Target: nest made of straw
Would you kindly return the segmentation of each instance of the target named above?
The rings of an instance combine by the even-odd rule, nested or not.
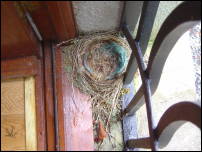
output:
[[[65,66],[66,71],[71,75],[68,79],[75,87],[79,88],[81,92],[83,92],[87,94],[91,97],[90,100],[92,103],[93,117],[93,121],[96,123],[100,121],[105,125],[107,131],[111,117],[116,118],[115,119],[119,118],[121,110],[121,104],[119,98],[119,94],[123,84],[123,74],[125,70],[120,74],[114,78],[110,80],[103,79],[111,72],[115,69],[117,62],[117,57],[111,57],[96,51],[96,49],[99,49],[99,46],[108,41],[113,41],[117,43],[123,47],[126,51],[126,54],[128,61],[131,53],[131,50],[125,38],[121,37],[119,32],[107,32],[101,33],[92,34],[85,36],[79,37],[66,42],[62,43],[63,46],[61,47],[63,51]],[[83,62],[83,56],[89,51],[93,57],[93,58],[86,60],[90,66],[95,72],[91,73],[85,69]],[[117,111],[112,117],[113,110]]]

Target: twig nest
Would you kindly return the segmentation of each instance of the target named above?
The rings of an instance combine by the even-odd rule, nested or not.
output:
[[[116,36],[112,34],[98,34],[96,35],[92,35],[92,37],[87,37],[87,36],[80,41],[80,44],[78,49],[79,51],[79,55],[77,58],[78,67],[79,71],[82,75],[85,74],[89,79],[95,83],[110,84],[114,82],[109,80],[111,80],[115,79],[123,74],[126,70],[129,58],[130,58],[131,50],[126,40],[120,36]]]
[[[120,113],[120,108],[116,109],[120,103],[119,96],[120,91],[123,85],[123,75],[126,70],[127,65],[130,57],[131,52],[132,52],[126,39],[120,35],[120,32],[108,32],[104,33],[98,33],[77,38],[66,43],[67,45],[63,43],[63,48],[65,68],[69,75],[68,78],[75,87],[79,88],[81,92],[88,94],[91,98],[90,100],[92,104],[93,118],[94,121],[102,121],[107,130],[107,125],[110,121],[111,116],[118,116]],[[100,131],[98,138],[101,139],[105,138],[106,133],[103,129],[102,125],[100,124]],[[111,114],[114,108],[116,110],[116,114]]]
[[[113,40],[103,40],[105,41],[99,40],[101,41],[94,41],[90,44],[89,45],[86,52],[83,56],[83,62],[84,66],[91,78],[96,80],[97,81],[109,80],[114,78],[116,76],[121,75],[126,65],[126,54],[125,49],[116,42]]]

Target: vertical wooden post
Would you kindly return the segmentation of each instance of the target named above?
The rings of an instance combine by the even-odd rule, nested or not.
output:
[[[27,77],[29,78],[25,78],[25,121],[26,139],[26,150],[29,151],[36,151],[37,149],[37,141],[36,124],[36,112],[35,95],[35,82],[34,77]]]

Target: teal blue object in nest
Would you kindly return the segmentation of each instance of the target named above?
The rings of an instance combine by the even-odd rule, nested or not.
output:
[[[105,79],[112,79],[117,75],[121,74],[123,71],[126,64],[126,55],[125,51],[123,47],[114,42],[110,42],[112,43],[106,44],[102,47],[106,48],[103,50],[110,51],[111,54],[116,55],[117,55],[118,59],[118,63],[117,67],[114,72],[113,72]]]
[[[94,50],[87,51],[84,56],[83,61],[84,66],[87,71],[92,74],[98,74],[98,72],[93,70],[92,67],[90,67],[89,63],[87,61],[89,57],[90,56],[94,53],[94,55],[95,57],[96,51],[101,51],[99,53],[103,55],[100,58],[101,61],[104,57],[103,53],[104,54],[109,56],[109,60],[113,60],[115,56],[117,61],[114,63],[112,63],[117,65],[110,65],[116,67],[116,68],[107,75],[106,76],[105,80],[110,80],[114,78],[114,77],[122,74],[127,63],[126,58],[126,50],[121,46],[115,42],[111,41],[107,41],[109,42],[105,42],[100,45],[99,48],[95,48]],[[104,63],[100,65],[102,68],[104,65],[106,69],[107,67],[105,66],[111,66],[109,65],[105,65]],[[94,51],[95,51],[95,52],[91,52]]]

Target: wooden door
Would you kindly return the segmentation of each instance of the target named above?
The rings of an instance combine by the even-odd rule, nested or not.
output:
[[[1,150],[7,150],[11,151],[16,150],[37,150],[36,126],[36,121],[35,98],[35,94],[34,77],[27,77],[29,78],[8,79],[10,80],[2,81],[1,84],[1,139]]]

